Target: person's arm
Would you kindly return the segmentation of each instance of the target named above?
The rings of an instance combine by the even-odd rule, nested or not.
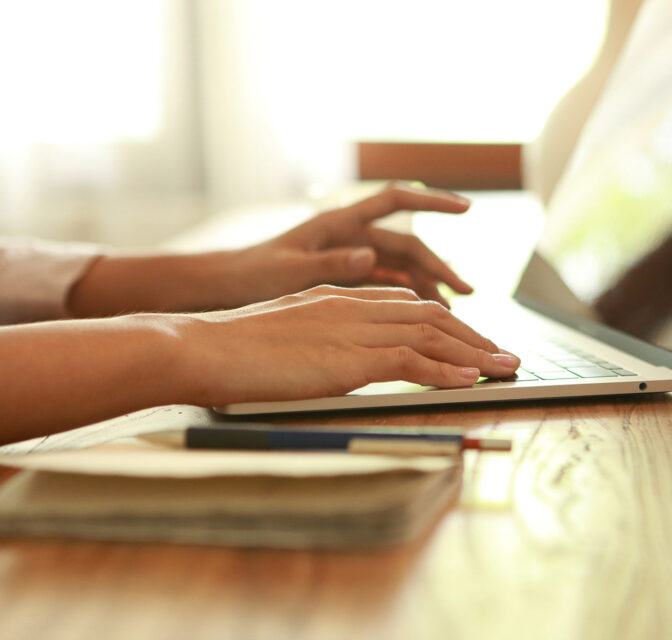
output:
[[[170,346],[174,336],[162,318],[147,316],[128,317],[94,320],[44,322],[0,328],[0,397],[2,433],[0,439],[4,442],[28,438],[99,420],[129,411],[170,401],[173,395],[166,372],[174,368],[172,360],[176,350]]]
[[[470,386],[482,375],[509,376],[517,369],[520,361],[475,332],[436,302],[421,301],[412,291],[400,289],[347,289],[326,286],[235,310],[196,314],[148,314],[105,319],[49,322],[0,328],[0,403],[3,413],[0,423],[0,441],[7,442],[48,434],[148,407],[176,403],[210,406],[245,401],[294,399],[343,394],[371,382],[400,380],[442,387]]]
[[[97,320],[57,321],[0,327],[0,404],[2,408],[0,441],[5,442],[25,439],[93,422],[145,407],[187,400],[178,390],[171,387],[171,376],[176,364],[176,335],[170,324],[162,316],[140,315]]]
[[[460,214],[467,210],[470,202],[452,193],[394,184],[377,195],[350,206],[325,212],[273,240],[242,250],[180,255],[107,255],[100,257],[71,289],[66,306],[74,317],[89,317],[141,311],[192,311],[238,307],[296,292],[321,284],[347,285],[378,284],[409,287],[424,298],[445,302],[436,285],[445,283],[458,293],[469,293],[473,290],[416,237],[374,227],[375,221],[399,210],[427,210]]]

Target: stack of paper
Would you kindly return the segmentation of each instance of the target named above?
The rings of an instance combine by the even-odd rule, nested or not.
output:
[[[130,440],[84,449],[33,454],[0,456],[0,465],[19,467],[23,470],[0,487],[0,534],[7,536],[28,535],[113,540],[150,541],[286,548],[367,547],[407,542],[423,533],[458,496],[462,468],[458,457],[414,457],[406,458],[330,453],[192,451],[158,446],[139,439]]]

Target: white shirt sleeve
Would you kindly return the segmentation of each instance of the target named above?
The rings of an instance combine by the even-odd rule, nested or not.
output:
[[[94,260],[102,253],[101,248],[94,245],[74,243],[60,243],[34,239],[9,239],[1,238],[0,243],[0,324],[7,324],[64,318],[68,317],[66,306],[67,296],[71,288],[83,275]]]

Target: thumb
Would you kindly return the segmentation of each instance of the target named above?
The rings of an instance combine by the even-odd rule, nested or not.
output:
[[[310,266],[312,278],[320,283],[338,284],[343,285],[354,284],[364,281],[372,272],[376,263],[376,251],[370,247],[353,247],[351,248],[341,248],[322,251],[316,253],[311,256],[311,262]]]

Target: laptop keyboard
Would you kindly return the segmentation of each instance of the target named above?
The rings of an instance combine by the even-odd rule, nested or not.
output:
[[[557,343],[548,343],[537,347],[533,350],[524,350],[516,353],[521,359],[521,366],[513,377],[501,379],[485,379],[480,382],[498,382],[577,379],[586,378],[615,378],[623,376],[634,376],[638,374],[624,368],[618,364],[607,361],[599,357],[568,345]]]

